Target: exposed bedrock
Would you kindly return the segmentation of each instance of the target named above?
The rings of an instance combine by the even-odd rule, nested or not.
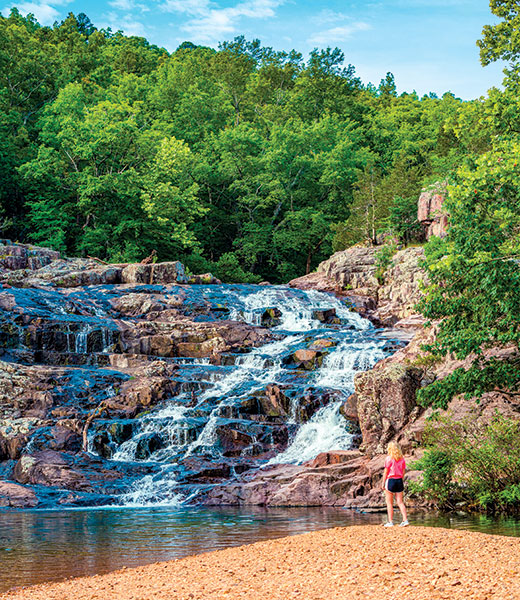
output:
[[[420,284],[426,280],[426,275],[420,265],[425,253],[422,247],[411,247],[397,251],[381,282],[376,279],[376,256],[380,248],[368,247],[353,247],[346,250],[338,252],[318,266],[317,272],[291,281],[289,285],[302,289],[316,289],[332,292],[347,298],[358,312],[378,325],[408,328],[421,326],[425,320],[415,312],[415,306],[421,297]]]
[[[316,272],[293,280],[288,285],[302,289],[314,289],[331,292],[347,297],[355,309],[378,325],[414,328],[422,325],[425,320],[415,312],[415,305],[421,297],[420,283],[426,281],[426,275],[420,265],[424,255],[423,247],[409,247],[397,251],[393,257],[390,265],[381,278],[376,278],[378,247],[356,246],[336,253],[318,266]],[[446,193],[446,184],[441,182],[423,190],[418,201],[418,220],[422,227],[426,241],[433,236],[444,238],[447,232],[448,218],[444,208]]]
[[[422,355],[421,345],[433,341],[434,329],[419,331],[408,346],[376,364],[372,369],[355,377],[355,393],[344,401],[341,412],[349,421],[358,423],[361,433],[361,443],[358,449],[350,451],[331,451],[320,455],[313,460],[300,465],[274,465],[239,475],[234,482],[215,485],[204,492],[203,501],[208,504],[287,506],[321,505],[368,509],[383,509],[385,505],[381,485],[386,447],[389,441],[397,441],[401,446],[410,465],[421,456],[421,443],[432,409],[425,409],[417,404],[416,394],[420,387],[438,378],[442,378],[460,366],[469,366],[470,362],[449,359],[424,367],[418,358]],[[500,392],[491,392],[483,395],[478,403],[463,397],[455,397],[441,414],[448,413],[458,421],[467,418],[487,424],[497,413],[520,418],[520,398]],[[409,470],[406,477],[409,481],[420,477],[420,472]],[[494,356],[502,356],[515,350],[490,350]]]

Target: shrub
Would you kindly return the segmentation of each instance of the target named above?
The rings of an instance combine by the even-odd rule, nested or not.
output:
[[[441,507],[447,507],[462,502],[470,507],[492,511],[515,511],[520,509],[520,421],[515,419],[496,414],[490,422],[485,424],[480,423],[474,418],[469,417],[462,421],[456,421],[450,416],[438,417],[430,422],[425,432],[426,453],[417,466],[423,470],[423,481],[414,491]]]
[[[450,501],[452,493],[452,481],[455,467],[454,458],[450,452],[443,449],[433,447],[427,450],[421,459],[412,466],[423,471],[423,481],[413,486],[413,491],[415,495],[421,495],[441,508],[450,507]]]
[[[376,254],[375,261],[376,259],[376,269],[375,276],[381,286],[384,282],[384,277],[386,270],[391,266],[393,257],[397,251],[397,245],[394,243],[385,243]]]

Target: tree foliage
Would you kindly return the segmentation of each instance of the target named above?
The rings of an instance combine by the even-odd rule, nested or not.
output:
[[[462,420],[456,420],[449,414],[431,422],[425,433],[426,451],[423,458],[413,467],[423,469],[423,478],[421,482],[412,486],[412,491],[434,503],[439,507],[452,509],[462,503],[470,508],[491,511],[517,511],[520,507],[520,421],[509,417],[497,415],[488,423],[482,423],[472,417]]]
[[[189,267],[226,268],[232,278],[263,279],[278,282],[307,273],[334,250],[351,243],[374,241],[379,231],[392,229],[409,242],[411,228],[402,230],[390,219],[401,199],[414,197],[425,179],[443,173],[447,163],[464,151],[455,133],[443,133],[463,104],[448,93],[442,98],[397,93],[394,77],[389,72],[378,87],[363,84],[338,48],[314,49],[306,61],[297,51],[281,52],[241,36],[221,44],[217,50],[185,42],[172,54],[142,38],[98,29],[84,14],[72,15],[51,27],[42,27],[31,15],[24,17],[14,8],[8,17],[0,17],[0,167],[5,174],[0,181],[0,217],[7,236],[53,246],[70,255],[94,255],[106,260],[136,260],[156,249],[159,260],[181,258]]]

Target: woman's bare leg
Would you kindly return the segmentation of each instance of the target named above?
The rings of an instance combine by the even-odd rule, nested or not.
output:
[[[387,507],[388,520],[389,522],[393,522],[393,514],[394,510],[393,505],[393,499],[394,495],[393,493],[388,491],[389,490],[385,490],[386,505]]]
[[[396,500],[401,513],[403,521],[407,521],[407,513],[403,498],[403,492],[398,492],[400,493],[396,493]]]

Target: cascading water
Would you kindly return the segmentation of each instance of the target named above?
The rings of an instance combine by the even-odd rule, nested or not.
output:
[[[354,391],[354,377],[356,373],[368,370],[378,361],[384,358],[385,354],[381,345],[376,342],[355,343],[349,342],[342,342],[325,360],[322,367],[316,374],[313,383],[316,387],[337,390],[343,393],[344,397],[320,409],[308,422],[301,426],[290,446],[282,453],[273,458],[268,464],[287,463],[300,464],[314,458],[320,453],[333,449],[338,450],[346,450],[351,447],[353,436],[345,426],[345,420],[340,413],[340,409],[343,399]]]
[[[112,460],[142,463],[156,467],[153,472],[136,481],[128,493],[121,497],[121,503],[132,505],[175,503],[182,501],[178,480],[192,460],[205,460],[212,464],[233,463],[230,468],[255,460],[255,466],[280,463],[301,463],[324,451],[350,449],[354,435],[339,410],[342,403],[352,391],[355,374],[370,368],[384,356],[388,341],[364,319],[335,297],[321,292],[294,290],[286,287],[222,286],[220,297],[212,290],[209,300],[229,308],[229,318],[259,325],[269,319],[272,332],[278,339],[244,354],[229,355],[223,366],[215,366],[204,360],[180,359],[177,378],[179,392],[159,408],[140,418],[134,435],[115,450]],[[286,395],[285,415],[257,416],[251,407],[261,401],[269,385],[274,385]],[[298,368],[294,361],[296,350],[320,348],[314,369]],[[310,395],[317,404],[310,419],[301,423],[302,404]],[[237,450],[226,445],[230,436],[240,443]]]

